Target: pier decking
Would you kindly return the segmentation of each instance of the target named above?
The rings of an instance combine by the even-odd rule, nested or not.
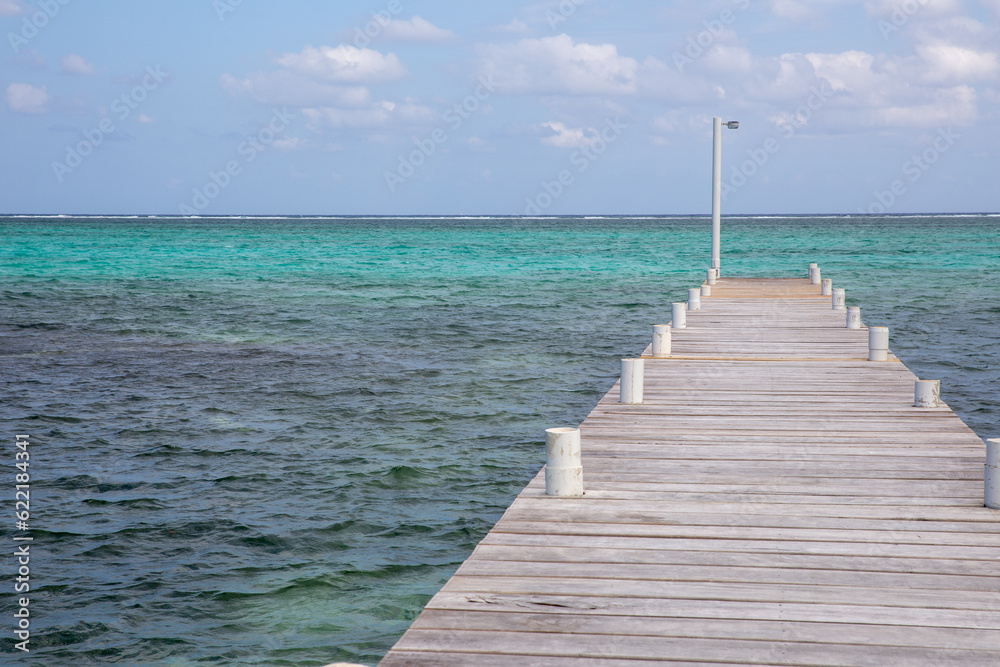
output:
[[[845,329],[845,312],[831,310],[831,300],[805,279],[721,279],[698,311],[687,313],[688,329],[674,330],[671,359],[646,359],[644,404],[619,405],[617,384],[582,423],[584,498],[547,498],[540,472],[382,662],[383,667],[473,665],[622,666],[646,663],[740,665],[1000,665],[1000,512],[983,507],[984,443],[947,408],[913,408],[914,375],[891,354],[889,362],[868,362],[868,331]]]

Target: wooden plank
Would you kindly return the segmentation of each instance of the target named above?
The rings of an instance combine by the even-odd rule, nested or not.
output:
[[[797,554],[847,556],[881,556],[888,557],[981,560],[1000,566],[997,547],[896,543],[891,541],[869,542],[802,541],[777,539],[761,540],[739,539],[686,539],[665,537],[592,535],[594,534],[506,532],[507,526],[498,522],[498,527],[484,538],[481,543],[532,546],[547,545],[586,548],[676,550],[689,551]]]
[[[904,646],[908,647],[948,649],[958,644],[967,649],[994,651],[997,647],[996,631],[991,629],[945,628],[922,626],[885,626],[846,622],[763,621],[752,619],[729,619],[726,623],[708,622],[704,619],[639,616],[621,616],[567,613],[555,610],[546,614],[510,611],[476,610],[441,610],[416,621],[412,627],[420,629],[441,629],[457,631],[486,631],[567,633],[589,635],[648,636],[685,638],[704,638],[781,641],[793,636],[799,642],[834,644],[848,643],[876,647]]]
[[[995,667],[996,652],[953,648],[939,649],[900,647],[880,647],[852,644],[831,645],[796,641],[791,639],[772,641],[635,636],[631,637],[598,635],[489,631],[455,631],[443,632],[413,628],[397,645],[403,650],[464,651],[471,654],[490,653],[518,657],[512,664],[523,664],[519,656],[581,657],[603,659],[638,659],[663,661],[740,662],[744,664],[774,663],[818,666],[850,664],[865,667],[883,667],[887,665],[944,664]],[[478,660],[470,655],[469,664],[477,664]]]
[[[471,556],[428,605],[381,665],[550,665],[554,667],[717,664],[806,665],[997,665],[1000,655],[1000,513],[982,507],[983,442],[945,406],[923,410],[912,407],[914,375],[892,355],[886,363],[867,362],[867,330],[846,330],[844,316],[805,279],[723,279],[688,317],[689,328],[673,331],[673,358],[646,360],[644,405],[619,405],[617,383],[600,401],[582,425],[586,495],[576,500],[545,497],[542,473],[535,476]]]
[[[648,616],[662,618],[694,618],[724,621],[734,620],[791,621],[826,623],[861,623],[885,628],[903,626],[1000,630],[1000,613],[985,611],[937,609],[933,615],[928,615],[924,609],[884,606],[873,604],[863,606],[822,603],[756,602],[712,600],[665,599],[654,597],[619,599],[605,597],[500,594],[484,595],[442,591],[426,606],[429,613],[446,610],[475,612],[489,610],[528,612],[535,614],[570,613],[577,615],[623,616]]]
[[[497,561],[486,559],[465,562],[456,574],[464,577],[483,576],[504,577],[513,569],[525,577],[542,577],[554,579],[611,579],[653,582],[695,582],[776,584],[829,585],[864,588],[888,588],[897,587],[942,590],[1000,592],[1000,578],[989,575],[970,576],[859,571],[838,571],[797,568],[772,568],[761,566],[743,566],[701,565],[615,563],[613,567],[604,562],[557,562]]]
[[[499,593],[606,596],[618,600],[636,597],[655,597],[666,599],[728,600],[750,602],[772,602],[825,603],[862,606],[869,600],[878,600],[881,606],[923,608],[929,618],[939,609],[1000,612],[1000,596],[993,592],[954,590],[944,591],[883,587],[812,585],[753,583],[626,580],[607,577],[563,577],[495,576],[479,575],[469,578],[456,573],[442,589],[454,593]]]
[[[489,655],[480,653],[476,654],[435,650],[431,652],[421,651],[411,651],[399,649],[392,652],[379,664],[385,667],[467,667],[472,664],[478,667],[512,667],[511,655]],[[643,659],[636,660],[599,658],[546,656],[519,656],[516,663],[518,667],[646,667],[658,663]],[[705,662],[670,661],[672,667],[705,667]],[[712,667],[745,667],[745,664],[713,662]],[[757,663],[761,667],[778,667],[780,666]]]
[[[701,551],[631,550],[545,546],[538,547],[479,544],[474,552],[475,562],[502,561],[508,563],[509,571],[518,571],[517,566],[510,566],[511,562],[571,564],[578,563],[601,564],[696,565],[703,566],[781,568],[822,571],[839,570],[867,572],[960,575],[995,578],[996,564],[990,561],[964,560],[960,559],[902,558],[871,556],[832,556],[786,553],[707,552]],[[988,588],[993,584],[987,584],[982,588]]]

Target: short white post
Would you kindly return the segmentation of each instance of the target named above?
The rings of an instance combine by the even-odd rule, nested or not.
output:
[[[832,289],[832,308],[835,310],[844,310],[846,307],[846,289]]]
[[[984,505],[992,509],[1000,509],[1000,465],[1000,439],[992,439],[986,441],[986,463],[984,471]]]
[[[641,404],[643,400],[644,360],[640,359],[622,359],[620,389],[620,403],[627,404]]]
[[[914,407],[923,408],[933,408],[939,406],[940,396],[940,380],[918,380],[915,381],[914,400]]]
[[[810,278],[811,284],[816,285],[820,285],[822,280],[821,275],[821,269],[818,267],[810,269]]]
[[[687,305],[682,302],[677,302],[672,304],[672,327],[676,329],[682,329],[686,328],[686,311]]]
[[[654,329],[652,347],[652,356],[655,358],[668,358],[671,353],[671,329],[670,325],[654,325]]]
[[[700,296],[701,292],[699,288],[689,288],[688,310],[693,311],[700,311],[701,305]]]
[[[718,274],[718,270],[710,267],[707,271],[707,277],[706,281],[709,286],[715,285],[717,282]]]
[[[860,307],[847,307],[846,328],[851,329],[860,329],[862,325]]]
[[[579,497],[583,495],[581,440],[580,430],[573,428],[554,428],[546,430],[546,460],[545,473],[546,495],[564,497]]]
[[[821,296],[832,296],[832,279],[822,279],[821,288]]]
[[[888,351],[889,329],[886,327],[869,327],[869,361],[888,361]]]
[[[711,296],[711,292],[712,290],[711,286],[706,284],[701,286],[701,296]]]

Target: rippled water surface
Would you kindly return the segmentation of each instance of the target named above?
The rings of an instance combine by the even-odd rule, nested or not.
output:
[[[669,320],[669,305],[701,281],[707,260],[709,222],[704,218],[155,220],[0,218],[0,411],[4,459],[12,464],[14,433],[32,436],[32,656],[15,656],[9,639],[2,643],[0,663],[67,667],[96,665],[322,665],[337,659],[376,664],[541,465],[544,428],[579,423],[616,378],[620,358],[646,346],[653,322]],[[919,376],[942,379],[944,399],[983,437],[1000,437],[1000,216],[892,218],[726,218],[723,267],[727,275],[793,276],[815,260],[869,322],[891,327],[893,349]],[[11,519],[1,539],[12,545]]]

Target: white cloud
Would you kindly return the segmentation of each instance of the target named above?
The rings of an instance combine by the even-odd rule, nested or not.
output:
[[[382,34],[386,39],[397,41],[412,42],[442,42],[454,39],[455,35],[451,31],[439,28],[419,16],[415,16],[408,21],[396,19],[390,21],[385,25]]]
[[[988,80],[994,78],[1000,70],[997,54],[992,52],[981,52],[947,43],[939,42],[919,45],[915,48],[917,55],[925,62],[924,77],[929,82],[950,82],[965,83],[980,80]]]
[[[149,116],[144,113],[140,113],[138,118],[138,122],[145,124],[151,124],[156,122],[156,120]]]
[[[631,58],[619,55],[616,47],[612,44],[593,45],[584,43],[575,44],[567,34],[537,39],[524,39],[515,44],[487,45],[481,49],[480,71],[484,74],[503,73],[503,92],[581,95],[620,94],[635,92],[639,63]]]
[[[693,75],[689,72],[683,75],[676,67],[650,57],[642,63],[638,89],[640,94],[656,99],[663,99],[675,104],[693,104],[716,99],[714,77],[702,77]]]
[[[967,86],[958,86],[953,88],[934,91],[931,99],[922,104],[917,104],[906,106],[892,106],[874,110],[873,114],[876,124],[887,126],[920,127],[931,127],[970,124],[978,118],[975,90]]]
[[[871,15],[890,17],[895,14],[899,17],[908,19],[918,15],[937,16],[952,14],[962,12],[961,0],[866,0],[864,4]]]
[[[872,55],[859,51],[848,51],[840,53],[832,54],[815,53],[805,54],[805,58],[814,68],[816,75],[827,80],[835,91],[856,91],[863,81],[870,79],[872,75],[871,69],[875,59]]]
[[[93,64],[87,62],[79,55],[72,53],[60,59],[61,70],[65,73],[79,75],[92,75],[96,73]]]
[[[541,124],[541,127],[547,128],[556,134],[541,138],[541,143],[551,146],[562,148],[577,148],[589,146],[599,136],[594,128],[589,128],[589,136],[583,128],[568,128],[565,124],[558,122],[547,122]]]
[[[340,86],[312,80],[300,74],[286,70],[272,72],[255,72],[242,79],[238,79],[226,73],[220,79],[220,84],[223,89],[231,94],[246,94],[262,104],[301,107],[333,106],[352,108],[361,108],[370,104],[370,91],[364,86]]]
[[[727,31],[717,41],[697,62],[699,68],[722,73],[748,73],[754,68],[754,58],[750,51],[736,42],[734,33]],[[724,40],[729,35],[733,36],[731,43]]]
[[[23,15],[25,12],[24,7],[16,0],[0,0],[0,17],[17,16]]]
[[[930,28],[912,33],[915,44],[910,55],[890,55],[854,50],[825,53],[791,53],[763,56],[752,53],[731,31],[724,31],[698,58],[681,69],[651,57],[641,62],[620,54],[615,45],[577,43],[566,35],[481,47],[479,71],[502,73],[502,92],[560,97],[591,96],[607,100],[624,97],[646,97],[686,106],[717,105],[719,100],[759,109],[762,116],[783,119],[799,118],[797,110],[821,89],[822,110],[809,113],[808,126],[818,131],[856,127],[925,127],[931,124],[966,124],[978,118],[978,95],[973,83],[1000,81],[1000,57],[990,41],[990,31],[974,20],[952,17],[929,22]],[[585,121],[565,125],[552,122],[543,126],[553,134],[542,139],[547,146],[583,146],[588,139]],[[670,123],[654,124],[654,131],[666,132],[680,121],[672,118]],[[932,8],[944,12],[950,5],[939,0]]]
[[[672,110],[660,116],[653,118],[651,125],[654,130],[665,133],[673,133],[682,127],[680,112],[676,110]]]
[[[770,0],[771,12],[777,17],[795,21],[802,21],[816,19],[819,15],[817,9],[797,0]]]
[[[287,152],[304,148],[307,143],[298,137],[281,137],[273,141],[272,146],[277,149]]]
[[[372,129],[385,127],[394,124],[419,125],[429,125],[441,119],[434,111],[411,100],[399,104],[388,101],[377,102],[364,109],[314,108],[303,109],[304,114],[308,120],[310,129],[315,130],[330,128]]]
[[[274,71],[259,71],[240,78],[225,73],[219,80],[221,88],[234,95],[246,95],[263,104],[296,107],[303,111],[309,131],[320,132],[331,129],[373,129],[391,127],[428,125],[440,121],[440,116],[414,100],[399,102],[389,100],[375,101],[366,85],[396,80],[405,75],[407,70],[393,53],[384,55],[374,50],[341,45],[337,47],[324,46],[317,48],[307,46],[300,53],[284,53],[273,60],[281,67]],[[285,150],[299,149],[305,145],[298,140],[289,139],[283,146]],[[420,22],[408,23],[420,27]]]
[[[42,114],[47,112],[47,105],[50,99],[45,87],[37,87],[23,83],[11,83],[6,90],[6,98],[10,110],[17,113],[32,114]]]
[[[336,47],[323,46],[318,48],[307,46],[299,53],[284,54],[276,58],[276,62],[287,69],[317,80],[342,83],[370,84],[398,80],[407,74],[406,70],[396,55],[392,53],[385,55],[372,49],[361,49],[348,45],[342,44]]]
[[[511,22],[501,25],[493,27],[493,31],[500,32],[522,34],[530,32],[529,26],[518,18],[514,18]]]

